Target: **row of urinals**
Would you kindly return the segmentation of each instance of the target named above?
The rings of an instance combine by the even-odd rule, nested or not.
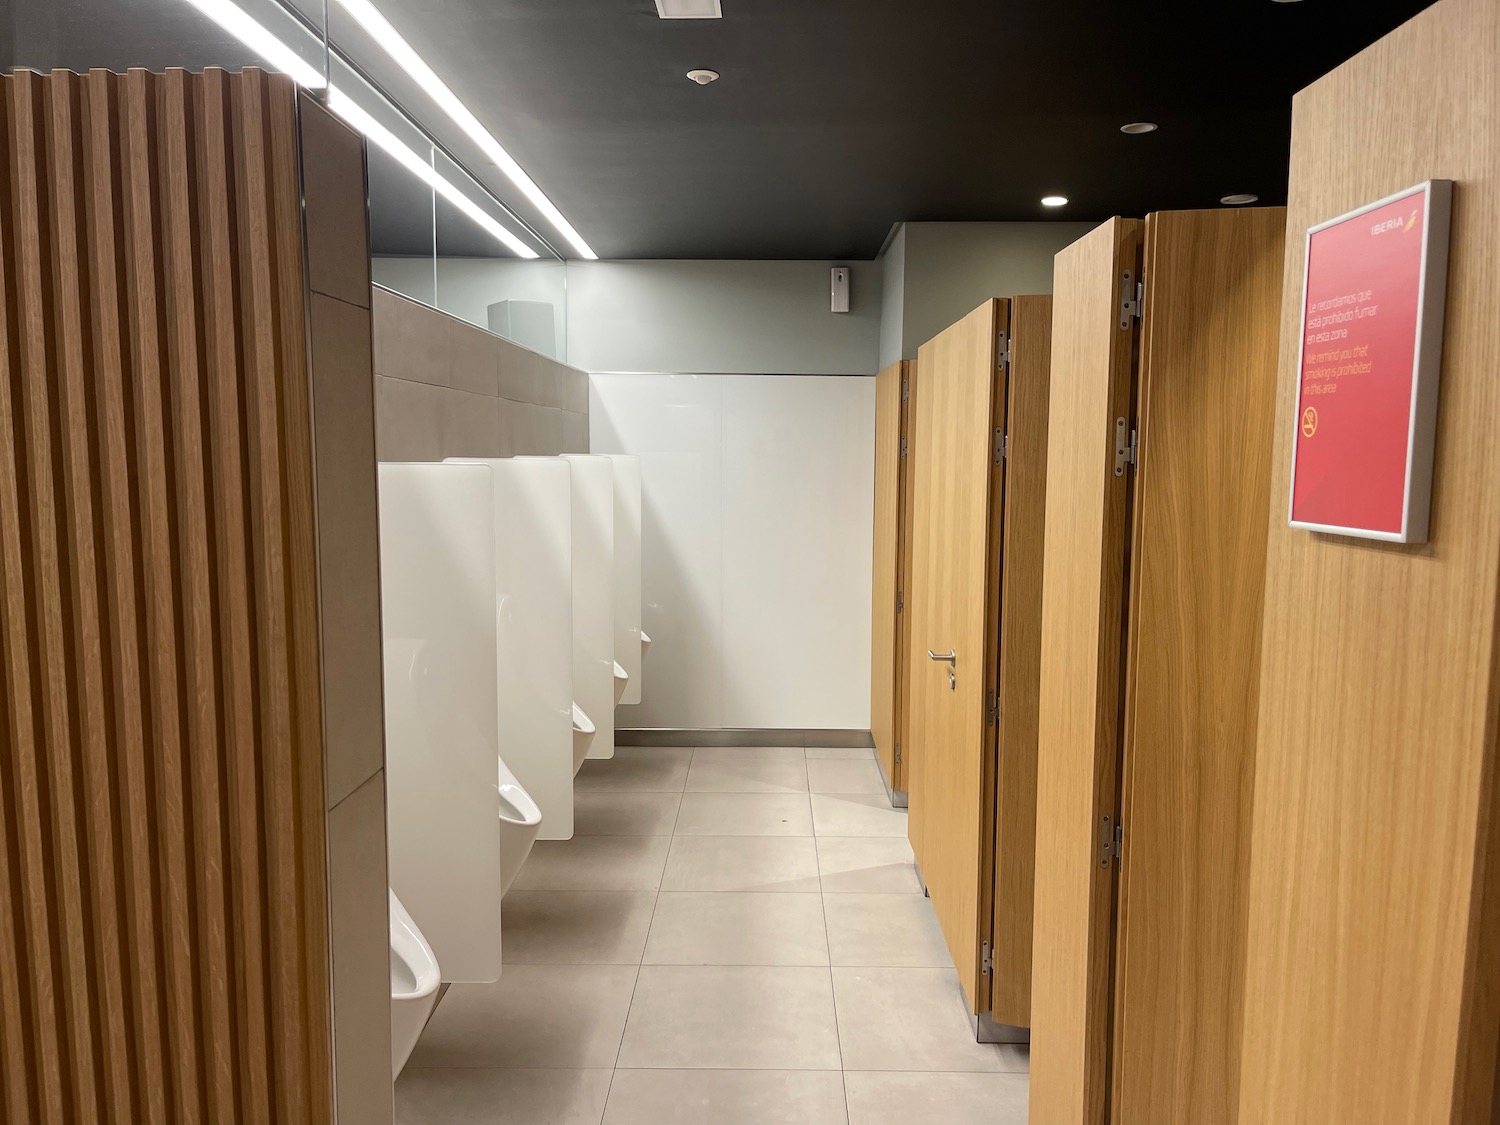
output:
[[[440,960],[412,913],[391,888],[389,894],[389,906],[393,1076],[398,1075],[414,1048],[440,996],[440,988],[445,979],[468,980],[493,979],[488,976],[463,975],[466,970],[460,968],[457,976],[443,970],[450,967],[447,954]],[[398,712],[403,705],[413,712],[443,712],[442,691],[448,691],[448,703],[460,702],[463,691],[457,681],[460,677],[453,674],[454,669],[467,667],[461,656],[455,661],[452,653],[445,653],[442,659],[423,652],[424,641],[411,641],[411,613],[408,605],[405,628],[396,629],[399,639],[393,640],[387,628],[387,680],[388,752],[392,736],[390,732],[394,691]],[[498,825],[494,839],[498,846],[498,879],[499,899],[503,898],[513,884],[542,829],[543,809],[533,797],[500,755],[492,758],[498,769],[493,797],[498,805]],[[595,745],[599,726],[576,698],[570,706],[572,759],[568,777],[577,773]],[[631,676],[617,658],[612,661],[613,698],[603,695],[604,706],[610,710],[624,700],[631,685]],[[629,651],[640,654],[632,657],[633,666],[638,668],[650,644],[650,639],[639,627],[637,602],[635,631],[626,634]],[[450,523],[444,528],[441,517],[428,529],[430,541],[445,542],[452,537],[456,543],[451,511],[445,514]],[[505,591],[496,588],[497,618],[502,619],[497,632],[504,634],[507,610]],[[419,898],[428,897],[420,917],[429,918],[428,909],[434,909],[428,889],[408,883],[403,884],[407,891],[416,890]],[[440,689],[434,697],[412,702],[419,692],[424,675],[429,683],[437,683]],[[507,667],[503,661],[495,668],[503,684],[508,671],[513,681],[523,678],[522,671],[513,666]],[[639,526],[637,517],[634,531],[637,555],[634,561],[635,597],[639,597]],[[563,839],[571,834],[571,803],[564,809],[565,817],[561,825]],[[393,787],[400,783],[400,772],[388,769],[388,783]],[[639,480],[638,465],[631,465],[630,472],[634,474],[637,513]],[[610,715],[609,739],[606,757],[613,754],[613,723]],[[463,577],[456,569],[451,576],[454,586],[464,586]],[[445,587],[448,583],[429,581],[436,576],[428,573],[428,586]],[[389,668],[392,663],[404,673],[392,679]],[[424,621],[436,633],[442,634],[442,625]],[[433,617],[443,618],[445,610],[440,606],[433,612]],[[524,754],[529,745],[524,741],[517,751]],[[583,604],[574,593],[575,611]],[[442,820],[434,817],[433,829],[437,830]],[[390,599],[389,587],[383,589],[383,598]],[[553,782],[546,790],[553,793],[557,783]],[[448,929],[444,923],[438,923],[446,936]],[[615,650],[618,654],[620,639],[617,633]],[[471,757],[467,767],[472,768],[477,762]],[[617,573],[613,581],[619,586],[621,578]],[[640,699],[638,688],[631,702]],[[573,520],[577,533],[577,514],[575,510]],[[383,494],[382,519],[386,515]],[[397,881],[393,863],[392,882]],[[382,552],[387,550],[383,533]],[[570,795],[571,780],[565,784]],[[506,745],[503,736],[499,750]],[[389,653],[393,648],[395,653],[394,660]],[[497,553],[503,554],[503,548],[497,548]],[[547,838],[560,838],[555,833]],[[400,570],[400,563],[391,569]],[[608,648],[603,652],[607,661]],[[574,646],[579,643],[575,635]]]

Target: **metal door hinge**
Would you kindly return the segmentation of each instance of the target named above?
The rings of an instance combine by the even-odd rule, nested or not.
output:
[[[1120,326],[1122,330],[1129,329],[1134,321],[1141,319],[1144,299],[1144,281],[1135,279],[1131,270],[1124,270],[1122,276],[1121,289]]]
[[[1122,859],[1123,845],[1123,824],[1116,824],[1113,842],[1113,857],[1116,862]]]
[[[1117,477],[1123,475],[1127,464],[1133,466],[1137,464],[1138,444],[1138,431],[1134,428],[1128,428],[1126,418],[1120,417],[1116,420],[1115,443],[1115,459],[1114,472]]]
[[[902,761],[902,743],[896,742],[894,750],[894,760],[896,764],[900,764]]]
[[[1101,818],[1099,864],[1100,868],[1108,868],[1113,861],[1115,841],[1112,818],[1107,815]]]
[[[896,597],[896,610],[898,614],[904,612],[904,591],[898,591]]]
[[[981,948],[981,970],[982,974],[988,974],[992,972],[993,968],[993,957],[989,941],[983,941]]]
[[[998,704],[996,691],[992,689],[988,691],[986,715],[988,725],[993,725],[997,723],[998,719]]]
[[[998,466],[1007,455],[1007,437],[1002,430],[997,428],[994,434],[994,463]]]
[[[997,369],[1007,368],[1010,364],[1011,352],[1010,340],[1006,334],[1002,333],[997,338]]]
[[[907,458],[908,454],[908,440],[906,437],[902,437],[900,441],[900,457],[903,459]]]
[[[909,399],[909,380],[903,380],[902,385],[902,392],[901,396],[903,402]]]

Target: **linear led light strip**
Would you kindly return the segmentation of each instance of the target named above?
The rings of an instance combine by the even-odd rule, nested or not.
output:
[[[262,25],[229,0],[187,0],[193,5],[265,60],[274,68],[287,74],[298,84],[309,89],[328,89],[327,99],[329,108],[498,240],[522,258],[537,259],[539,254],[482,209],[452,183],[341,90],[328,84],[322,75]]]
[[[597,255],[521,167],[432,69],[368,0],[336,0],[389,55],[505,174],[585,259],[597,259]]]

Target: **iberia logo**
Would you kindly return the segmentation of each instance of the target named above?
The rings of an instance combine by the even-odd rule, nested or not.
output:
[[[1411,231],[1415,225],[1418,213],[1416,209],[1412,209],[1409,217],[1404,220],[1398,216],[1372,225],[1371,230],[1372,236],[1397,231],[1404,233]]]
[[[1417,218],[1417,211],[1414,207],[1405,225],[1404,232],[1409,232],[1413,227]]]

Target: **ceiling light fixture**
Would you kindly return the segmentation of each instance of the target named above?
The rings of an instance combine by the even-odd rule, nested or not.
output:
[[[311,89],[326,89],[329,108],[498,240],[522,258],[537,259],[539,254],[486,212],[341,90],[328,84],[324,76],[230,0],[187,0],[194,6],[262,58],[273,68],[290,76],[298,85]]]
[[[455,185],[439,173],[415,152],[336,87],[329,87],[328,108],[352,125],[419,179],[426,183],[476,223],[522,258],[535,259],[540,255],[472,201]]]
[[[1066,205],[1069,201],[1066,197],[1059,195],[1048,195],[1041,199],[1042,205],[1051,208],[1061,207]]]
[[[273,69],[288,74],[298,85],[311,89],[322,89],[327,85],[325,77],[287,45],[236,5],[226,0],[186,0],[193,6],[270,64]]]
[[[1254,203],[1258,201],[1258,195],[1250,193],[1238,193],[1224,196],[1220,199],[1221,204],[1230,205],[1242,205]]]
[[[686,77],[700,86],[709,84],[719,79],[720,76],[718,72],[710,69],[697,69],[687,72]]]
[[[1125,124],[1120,129],[1121,132],[1128,135],[1139,135],[1148,134],[1154,132],[1159,128],[1155,122],[1138,121]]]
[[[431,68],[368,0],[336,0],[385,51],[500,169],[584,259],[597,259],[597,255],[582,237],[514,159]]]
[[[660,19],[711,19],[722,18],[721,0],[656,0],[656,6]]]

